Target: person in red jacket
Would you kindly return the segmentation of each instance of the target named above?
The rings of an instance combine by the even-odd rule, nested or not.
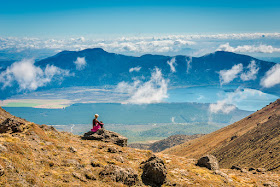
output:
[[[97,114],[95,114],[95,117],[92,122],[93,126],[94,127],[90,130],[93,132],[95,132],[101,128],[103,128],[104,124],[103,125],[102,121],[100,122],[96,119],[100,116]]]

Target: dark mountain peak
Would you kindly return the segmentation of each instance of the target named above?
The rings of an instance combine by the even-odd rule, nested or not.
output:
[[[81,52],[85,53],[94,53],[92,52],[97,53],[108,53],[108,52],[101,48],[87,48],[89,49],[85,49],[78,52],[83,53]]]

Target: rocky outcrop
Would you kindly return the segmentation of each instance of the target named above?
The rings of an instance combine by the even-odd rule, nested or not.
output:
[[[0,133],[10,133],[23,132],[23,131],[25,128],[25,123],[19,120],[10,118],[6,118],[0,125]]]
[[[199,159],[198,160],[197,164],[196,165],[201,167],[205,167],[209,169],[210,170],[216,171],[219,170],[219,165],[217,160],[215,156],[211,155],[206,155],[204,156]]]
[[[110,142],[120,146],[125,147],[127,146],[127,138],[117,133],[108,130],[102,129],[100,129],[96,132],[92,132],[90,131],[84,134],[82,137],[83,140],[96,140],[106,142]]]
[[[163,161],[155,156],[151,156],[147,161],[141,163],[142,166],[141,167],[143,170],[142,176],[141,177],[144,184],[147,185],[153,186],[155,187],[160,186],[165,182],[166,178],[167,171]]]
[[[121,182],[129,186],[133,186],[134,185],[139,181],[137,173],[132,169],[130,168],[123,168],[118,166],[112,165],[106,165],[103,170],[99,173],[100,178],[103,178],[107,177],[111,179],[112,181],[117,182]]]

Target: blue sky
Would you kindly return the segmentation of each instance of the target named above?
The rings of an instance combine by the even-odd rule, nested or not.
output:
[[[78,1],[70,0],[66,1],[62,0],[34,1],[33,0],[17,1],[13,0],[7,1],[0,0],[0,36],[28,36],[53,37],[90,35],[103,36],[115,34],[116,35],[169,33],[172,34],[208,34],[219,33],[280,32],[280,26],[279,22],[280,14],[280,1],[273,1],[269,0],[265,1],[253,1],[249,0],[245,1],[237,0],[233,1],[225,0],[187,0],[183,1],[177,0],[168,1],[148,0],[109,0],[105,1],[83,0]]]

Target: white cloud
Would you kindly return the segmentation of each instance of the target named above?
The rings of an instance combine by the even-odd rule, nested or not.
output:
[[[174,125],[175,121],[175,117],[171,117],[171,121]]]
[[[28,59],[24,59],[24,60],[17,62],[14,63],[5,70],[6,71],[1,72],[0,77],[0,82],[3,83],[3,89],[7,87],[12,87],[14,82],[16,82],[19,86],[20,91],[25,90],[35,90],[39,87],[45,86],[48,82],[49,83],[56,78],[62,79],[62,78],[66,76],[70,76],[70,74],[68,70],[64,70],[52,65],[47,65],[45,69],[41,69],[40,67],[34,65],[34,60]]]
[[[235,110],[237,105],[240,103],[242,103],[243,100],[254,97],[255,96],[260,96],[264,98],[266,94],[258,90],[250,89],[247,88],[243,89],[239,88],[234,91],[236,92],[228,93],[225,98],[218,101],[217,102],[217,103],[210,104],[209,108],[209,112],[212,113],[223,113],[227,114]]]
[[[257,67],[255,60],[252,60],[250,64],[247,67],[248,71],[247,72],[243,72],[240,77],[241,79],[241,80],[245,81],[254,80],[257,78],[257,74],[259,70],[259,67]]]
[[[258,46],[252,45],[246,45],[234,47],[230,46],[230,44],[229,43],[225,43],[227,44],[220,45],[218,49],[217,50],[233,52],[237,52],[246,53],[246,52],[253,53],[255,52],[260,53],[269,53],[280,52],[280,48],[274,48],[273,46],[269,45],[264,45],[262,44]]]
[[[150,80],[146,82],[143,82],[139,80],[135,80],[133,83],[121,82],[117,85],[116,91],[126,93],[129,95],[129,99],[126,101],[122,103],[126,104],[128,103],[135,104],[143,104],[158,103],[162,102],[162,100],[168,97],[167,93],[168,81],[163,78],[162,74],[160,69],[156,68],[155,69],[152,73]]]
[[[129,70],[130,73],[136,71],[134,72],[139,72],[141,69],[141,67],[139,66],[131,68]]]
[[[75,66],[76,64],[76,69],[79,70],[80,70],[84,69],[87,63],[86,62],[85,57],[77,57],[76,61],[74,61]]]
[[[234,65],[231,69],[227,70],[223,70],[219,71],[220,84],[223,85],[223,84],[227,84],[234,80],[234,79],[238,77],[239,76],[237,75],[243,71],[243,66],[240,62],[240,64]]]
[[[269,88],[274,86],[278,84],[280,84],[280,64],[276,64],[276,65],[271,68],[271,69],[267,71],[265,75],[262,79],[260,84],[262,84],[260,85],[266,88]]]
[[[170,71],[173,73],[177,71],[176,70],[174,65],[178,65],[176,64],[176,60],[174,56],[170,61],[167,61],[167,63],[170,67]]]
[[[187,71],[186,71],[188,74],[192,66],[191,65],[192,61],[192,57],[188,57],[190,58],[186,58],[187,66]]]
[[[218,101],[217,103],[210,104],[209,109],[210,112],[213,113],[217,113],[221,112],[227,114],[235,110],[237,108],[233,105],[230,105],[226,103],[228,101],[224,100],[220,100],[222,101]]]

